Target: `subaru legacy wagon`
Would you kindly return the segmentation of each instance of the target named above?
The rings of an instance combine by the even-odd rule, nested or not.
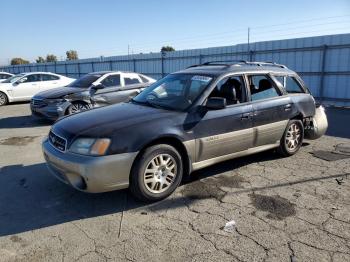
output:
[[[314,99],[300,77],[293,71],[282,65],[271,63],[238,61],[230,63],[215,62],[192,66],[184,70],[171,74],[151,85],[129,102],[101,108],[66,117],[54,124],[42,145],[44,154],[49,170],[60,180],[76,189],[86,192],[105,192],[129,187],[134,195],[143,201],[157,201],[170,195],[179,185],[183,177],[189,175],[194,171],[222,161],[276,148],[283,156],[291,156],[299,150],[304,138],[315,139],[323,135],[328,126],[323,107],[317,106]]]

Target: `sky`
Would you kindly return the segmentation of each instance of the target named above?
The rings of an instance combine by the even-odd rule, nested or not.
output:
[[[248,26],[250,30],[250,42],[269,40],[284,39],[309,36],[350,33],[350,0],[259,0],[171,0],[123,0],[14,0],[8,1],[1,1],[0,10],[0,65],[6,65],[14,57],[21,57],[33,62],[39,55],[44,57],[48,54],[54,54],[60,59],[65,59],[65,52],[72,49],[77,50],[80,59],[101,56],[124,55],[130,53],[139,53],[158,52],[163,45],[171,45],[177,50],[233,45],[247,42]]]

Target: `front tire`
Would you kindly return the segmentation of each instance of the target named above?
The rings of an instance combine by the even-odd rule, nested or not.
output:
[[[81,102],[73,102],[72,105],[69,106],[67,110],[68,115],[73,114],[75,114],[89,109],[90,107],[89,108],[88,104]]]
[[[151,202],[158,201],[167,197],[174,192],[182,180],[183,170],[182,158],[178,151],[172,146],[165,144],[160,144],[158,145],[152,146],[145,150],[143,154],[137,159],[132,169],[131,174],[130,189],[133,195],[140,200],[146,202]]]
[[[8,104],[8,98],[6,94],[2,92],[0,92],[0,106],[4,106],[4,105]]]
[[[302,121],[295,119],[289,121],[282,138],[281,137],[280,144],[278,151],[279,153],[284,156],[291,156],[298,152],[302,144],[304,136],[304,127]]]

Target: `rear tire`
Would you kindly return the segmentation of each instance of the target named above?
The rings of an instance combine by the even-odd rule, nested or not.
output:
[[[180,183],[183,175],[183,167],[181,155],[179,153],[174,147],[166,144],[160,144],[147,148],[141,156],[137,158],[131,172],[130,185],[130,189],[133,195],[140,200],[146,202],[151,202],[158,201],[167,197],[172,193],[173,193]]]
[[[68,115],[73,114],[79,113],[83,111],[88,110],[90,108],[89,105],[83,102],[81,102],[77,101],[79,102],[74,102],[68,107],[67,111]]]
[[[301,120],[294,119],[289,121],[284,133],[280,141],[280,145],[278,149],[278,152],[282,155],[286,157],[291,156],[298,152],[302,144],[304,136],[304,128],[303,124]]]
[[[2,92],[0,92],[0,106],[4,106],[4,105],[8,104],[8,98],[6,94]]]

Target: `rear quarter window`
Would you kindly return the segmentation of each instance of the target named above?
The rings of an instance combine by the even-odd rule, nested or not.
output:
[[[305,93],[304,89],[303,88],[299,82],[292,76],[285,76],[277,75],[279,76],[274,76],[277,81],[282,85],[286,92],[290,94],[295,93]]]

